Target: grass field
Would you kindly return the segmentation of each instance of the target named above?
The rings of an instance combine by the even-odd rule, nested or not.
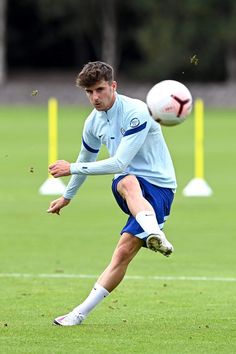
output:
[[[47,177],[47,107],[0,107],[0,167],[1,204],[0,213],[1,226],[0,241],[0,353],[6,354],[19,353],[110,353],[166,353],[170,354],[199,353],[236,353],[236,248],[235,193],[236,111],[216,110],[207,110],[205,116],[205,179],[214,191],[213,196],[208,198],[187,198],[182,195],[183,188],[193,177],[193,116],[181,126],[163,129],[174,161],[179,185],[171,215],[164,229],[177,250],[169,260],[143,248],[129,268],[125,281],[87,318],[82,326],[70,328],[59,328],[51,325],[53,318],[67,312],[86,297],[96,279],[108,262],[119,237],[119,232],[126,218],[115,204],[110,189],[111,176],[89,177],[69,207],[64,209],[60,217],[45,213],[50,201],[55,197],[41,196],[38,190]],[[82,126],[87,110],[76,107],[59,107],[59,158],[74,160],[80,147]]]

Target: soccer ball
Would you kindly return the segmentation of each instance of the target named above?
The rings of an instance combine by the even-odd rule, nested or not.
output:
[[[191,112],[192,108],[192,97],[190,92],[188,88],[183,84],[177,81],[171,80],[165,80],[158,83],[150,89],[147,95],[146,100],[147,105],[151,115],[153,119],[163,125],[168,126],[173,126],[182,123]]]

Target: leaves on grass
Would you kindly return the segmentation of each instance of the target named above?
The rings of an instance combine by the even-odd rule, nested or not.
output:
[[[108,305],[109,309],[115,310],[115,308],[109,305],[109,307]]]
[[[55,273],[64,273],[64,270],[62,269],[55,269]]]

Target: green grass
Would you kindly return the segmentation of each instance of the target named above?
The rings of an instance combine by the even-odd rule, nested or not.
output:
[[[20,353],[162,353],[174,354],[195,353],[236,353],[236,281],[178,280],[180,276],[192,277],[235,278],[235,249],[236,245],[235,196],[236,111],[207,110],[205,116],[205,179],[214,191],[213,196],[208,198],[187,198],[182,195],[183,188],[194,177],[193,116],[180,126],[172,128],[162,128],[175,163],[179,186],[170,217],[165,228],[168,237],[174,244],[176,253],[169,259],[143,249],[134,260],[127,273],[129,277],[102,303],[92,312],[83,325],[73,328],[60,328],[50,325],[53,318],[68,311],[86,297],[96,278],[72,279],[59,277],[68,274],[99,275],[107,264],[119,237],[119,232],[126,218],[116,205],[110,190],[111,176],[89,177],[69,207],[65,208],[60,217],[46,214],[46,210],[53,197],[41,196],[38,190],[47,177],[47,109],[42,107],[0,107],[0,163],[1,167],[0,182],[1,190],[0,231],[0,352],[5,354]],[[76,107],[59,107],[59,158],[75,160],[80,147],[83,122],[89,110]],[[30,274],[31,277],[20,277],[6,276],[7,273]],[[38,274],[55,274],[59,278],[39,277]],[[144,278],[156,276],[165,278],[159,279]],[[166,280],[167,276],[173,276],[174,280]],[[104,149],[100,157],[106,156]]]

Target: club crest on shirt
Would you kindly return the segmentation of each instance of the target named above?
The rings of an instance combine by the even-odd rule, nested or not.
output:
[[[139,126],[140,122],[138,118],[133,118],[130,122],[130,127],[134,128]]]
[[[123,136],[125,133],[125,129],[123,128],[121,128],[120,131]]]

